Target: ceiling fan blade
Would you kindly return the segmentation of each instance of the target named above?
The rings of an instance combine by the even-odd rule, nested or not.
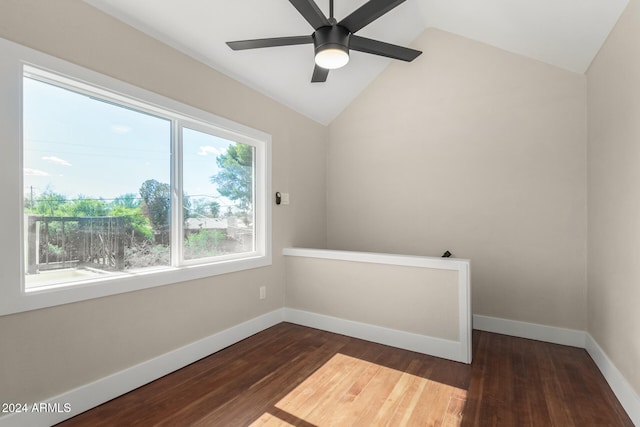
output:
[[[327,69],[320,67],[316,64],[314,68],[312,79],[311,81],[312,83],[325,82],[327,78],[329,73],[329,69]]]
[[[299,36],[283,37],[235,41],[227,42],[227,45],[234,50],[240,50],[260,48],[306,44],[313,43],[313,38],[310,34],[309,36]]]
[[[332,25],[327,18],[313,0],[290,0],[290,2],[315,30],[323,26],[327,26]]]
[[[417,50],[362,37],[355,35],[351,35],[350,42],[350,49],[371,54],[377,55],[410,62],[420,55],[422,52]]]
[[[405,1],[406,0],[370,0],[338,23],[348,29],[351,33],[355,33],[362,28],[388,12]]]

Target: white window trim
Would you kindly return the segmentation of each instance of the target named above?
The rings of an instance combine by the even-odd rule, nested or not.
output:
[[[269,197],[271,193],[271,136],[265,133],[168,98],[34,50],[0,38],[0,94],[0,139],[3,143],[3,158],[0,165],[0,196],[6,207],[0,210],[0,239],[3,243],[0,247],[0,315],[10,314],[144,289],[271,265],[272,257],[271,205]],[[189,125],[202,127],[202,123],[216,134],[238,142],[249,143],[256,147],[256,192],[255,196],[256,252],[249,257],[224,259],[212,263],[153,268],[131,275],[126,274],[89,281],[25,291],[24,284],[22,109],[22,83],[25,67],[32,67],[40,77],[50,76],[57,84],[69,82],[76,91],[83,85],[92,92],[103,90],[104,96],[120,104],[128,105],[150,112],[170,113]],[[172,174],[177,173],[175,167],[181,156],[179,151],[172,160]],[[179,219],[183,209],[172,209],[173,220]],[[173,129],[175,142],[180,129]]]

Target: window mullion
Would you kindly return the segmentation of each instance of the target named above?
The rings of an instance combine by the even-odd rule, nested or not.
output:
[[[184,220],[183,209],[184,202],[183,197],[183,188],[182,171],[183,167],[182,136],[182,127],[179,120],[172,120],[171,157],[172,161],[171,170],[171,263],[175,268],[183,264],[183,225]]]

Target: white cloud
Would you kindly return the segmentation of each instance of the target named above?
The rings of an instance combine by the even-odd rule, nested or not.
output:
[[[132,131],[132,128],[126,125],[113,125],[112,124],[111,129],[114,133],[120,134],[124,134]]]
[[[198,155],[203,156],[208,156],[209,154],[213,154],[217,156],[224,153],[224,149],[217,148],[212,146],[200,146],[199,149]]]
[[[42,159],[47,161],[53,163],[65,166],[71,166],[73,165],[69,162],[63,159],[53,156],[44,156],[46,157],[42,157]]]
[[[24,168],[24,174],[27,176],[47,176],[50,175],[46,172],[40,170],[29,168]]]

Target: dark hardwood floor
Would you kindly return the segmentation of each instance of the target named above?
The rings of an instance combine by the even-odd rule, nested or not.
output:
[[[142,387],[64,422],[59,426],[304,426],[501,426],[634,426],[588,354],[581,349],[477,331],[473,333],[474,363],[467,365],[287,323],[282,323]]]

